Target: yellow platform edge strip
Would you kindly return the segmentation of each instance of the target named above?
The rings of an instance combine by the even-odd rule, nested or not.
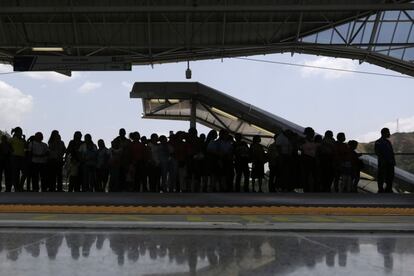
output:
[[[414,216],[414,208],[360,207],[310,207],[274,206],[216,207],[182,207],[138,206],[83,206],[79,205],[75,206],[71,205],[0,205],[0,213],[63,213],[86,214],[135,214],[170,215],[262,215],[373,215],[384,216],[389,215]]]

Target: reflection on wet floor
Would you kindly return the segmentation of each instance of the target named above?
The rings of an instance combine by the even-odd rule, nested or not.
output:
[[[381,234],[301,233],[209,231],[117,231],[113,232],[95,231],[27,230],[4,230],[0,232],[0,257],[1,275],[123,275],[287,275],[302,275],[306,274],[317,275],[346,275],[414,275],[414,235],[406,234]]]

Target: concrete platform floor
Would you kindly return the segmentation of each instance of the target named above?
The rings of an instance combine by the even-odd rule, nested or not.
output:
[[[355,231],[359,232],[363,231],[378,232],[390,231],[395,232],[410,232],[414,233],[414,216],[344,216],[322,215],[155,215],[121,214],[58,214],[54,213],[50,214],[40,213],[0,213],[0,228],[53,228],[76,229],[89,228],[120,229],[196,229],[253,230],[292,231]]]
[[[414,235],[398,233],[350,233],[345,231],[328,233],[259,231],[211,230],[137,230],[35,229],[31,228],[17,229],[9,228],[0,230],[0,275],[100,275],[227,275],[347,275],[414,275]]]

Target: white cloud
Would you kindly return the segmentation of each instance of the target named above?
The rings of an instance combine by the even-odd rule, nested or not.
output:
[[[338,69],[345,70],[356,70],[358,62],[352,60],[346,59],[336,58],[322,57],[309,61],[305,61],[305,65],[310,66],[321,67],[325,67]],[[329,70],[316,68],[304,67],[301,69],[302,77],[321,76],[326,79],[337,79],[351,74],[352,73],[341,71]]]
[[[88,81],[83,84],[83,85],[78,88],[78,91],[81,93],[89,93],[101,87],[102,85],[102,83],[98,82],[90,82]]]
[[[120,84],[124,87],[130,89],[132,89],[133,84],[130,83],[126,81],[124,81]]]
[[[25,72],[24,74],[29,77],[33,79],[39,80],[43,80],[57,82],[63,82],[72,80],[77,78],[81,75],[80,74],[79,72],[73,72],[71,77],[55,72],[35,72],[31,71],[33,72]]]
[[[27,95],[23,93],[18,89],[6,83],[7,82],[0,81],[0,125],[4,128],[10,128],[15,126],[20,123],[24,116],[32,110],[33,104],[33,99],[31,95]]]
[[[358,141],[365,142],[369,142],[374,141],[380,137],[380,130],[385,127],[390,129],[390,132],[393,133],[397,131],[397,119],[394,121],[388,122],[379,127],[377,131],[371,131],[364,134],[358,137]],[[414,130],[414,116],[411,117],[403,118],[398,119],[398,131],[401,132],[413,132]]]
[[[6,73],[13,72],[13,67],[11,65],[7,64],[0,64],[0,73]]]

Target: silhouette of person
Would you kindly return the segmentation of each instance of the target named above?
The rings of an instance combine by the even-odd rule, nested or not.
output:
[[[212,130],[207,134],[206,143],[205,141],[206,147],[206,164],[207,186],[207,191],[212,192],[216,192],[218,189],[217,184],[219,176],[218,175],[218,169],[216,147],[217,132],[216,130]]]
[[[303,184],[304,192],[317,192],[316,185],[317,180],[316,175],[316,152],[319,145],[314,142],[315,132],[311,127],[307,127],[304,131],[305,137],[305,142],[301,146],[301,150],[302,154],[301,156]]]
[[[24,138],[22,130],[20,127],[15,127],[17,128],[12,129],[11,134],[13,135],[9,142],[11,144],[13,151],[11,157],[11,167],[12,173],[11,186],[6,186],[6,192],[10,192],[13,185],[15,191],[21,191],[23,187],[20,187],[20,176],[23,171],[25,159],[25,146],[26,142]]]
[[[277,137],[275,141],[276,146],[278,153],[279,162],[277,167],[278,171],[279,179],[279,185],[282,191],[286,191],[290,190],[290,185],[291,177],[294,173],[293,150],[293,146],[291,140],[290,141],[291,135],[291,131],[287,130],[283,130]]]
[[[11,186],[11,170],[10,161],[11,155],[13,151],[12,147],[8,140],[8,138],[5,134],[1,136],[0,149],[0,191],[2,191],[2,186],[3,172],[4,174],[5,182],[5,186],[7,187]]]
[[[69,187],[68,191],[71,192],[76,191],[74,192],[79,192],[80,190],[82,180],[81,177],[82,173],[80,164],[81,160],[79,149],[82,143],[82,135],[80,131],[75,131],[73,138],[69,143],[66,152],[66,161],[69,165],[68,164]]]
[[[39,176],[41,183],[41,192],[45,192],[49,191],[47,183],[47,167],[46,167],[48,159],[49,153],[49,149],[46,143],[42,142],[43,140],[43,135],[41,132],[37,132],[34,137],[33,141],[29,145],[29,151],[31,156],[32,168],[32,177],[33,189],[35,192],[39,192]]]
[[[378,193],[382,193],[384,192],[388,193],[392,193],[392,188],[394,176],[394,168],[396,164],[395,159],[393,148],[391,143],[389,140],[390,136],[390,132],[388,128],[383,128],[381,131],[381,137],[376,141],[374,146],[376,155],[377,155],[378,161],[377,181],[378,185]],[[386,186],[384,190],[384,181]]]
[[[255,181],[257,178],[258,182],[258,192],[263,192],[262,188],[262,184],[264,175],[264,165],[266,161],[266,154],[263,147],[260,143],[261,141],[261,137],[257,135],[254,135],[252,143],[250,147],[250,153],[252,164],[252,170],[251,174],[252,184],[252,191],[255,192]]]
[[[327,130],[321,143],[317,150],[316,154],[316,158],[318,166],[319,176],[319,186],[320,192],[331,192],[331,187],[335,176],[334,159],[335,149],[335,145],[336,141],[333,137],[333,131]]]
[[[242,175],[244,180],[243,190],[248,193],[249,189],[249,185],[250,173],[249,169],[250,151],[249,147],[246,142],[242,141],[242,135],[239,133],[235,133],[235,141],[233,145],[234,152],[235,170],[236,174],[235,183],[235,192],[241,192],[241,187],[240,187]]]
[[[336,174],[334,182],[335,190],[337,192],[350,192],[352,184],[352,162],[351,164],[352,157],[352,153],[347,143],[345,143],[346,138],[344,133],[341,132],[337,134],[337,140],[335,149],[335,158]]]
[[[109,166],[110,152],[106,147],[104,141],[101,139],[99,139],[98,142],[97,160],[96,167],[96,185],[95,191],[105,192],[108,181],[109,175]]]
[[[47,167],[48,181],[48,187],[49,191],[54,191],[63,192],[63,180],[62,171],[64,162],[63,161],[63,157],[66,151],[66,148],[64,143],[61,139],[59,132],[57,130],[53,130],[50,137],[48,141],[49,151],[49,155]]]
[[[144,144],[140,142],[141,138],[139,132],[135,132],[132,134],[131,153],[131,165],[134,167],[135,171],[134,181],[132,190],[137,192],[141,191],[142,186],[143,192],[146,183],[145,174],[145,162],[147,157],[146,154],[146,148]]]
[[[153,133],[150,138],[150,143],[148,144],[149,154],[148,166],[149,176],[149,180],[150,192],[159,192],[160,190],[160,149],[159,138],[157,134]]]
[[[83,171],[82,191],[85,192],[92,191],[97,188],[96,183],[96,175],[97,153],[98,150],[97,147],[93,142],[90,134],[86,134],[84,138],[84,143],[80,146],[79,150],[81,159],[82,173]]]
[[[124,128],[119,129],[119,136],[116,137],[113,141],[119,145],[120,152],[121,154],[119,174],[118,187],[119,191],[125,191],[127,187],[126,186],[126,177],[129,169],[131,153],[129,149],[130,143],[130,139],[129,141],[126,137],[126,132]]]
[[[218,166],[219,188],[221,192],[228,192],[232,191],[233,177],[234,173],[233,160],[233,145],[232,138],[229,134],[227,130],[222,129],[219,133],[219,138],[215,142],[216,145],[215,148]]]
[[[351,192],[352,192],[356,193],[357,191],[358,184],[360,179],[360,173],[363,166],[362,160],[358,159],[361,155],[362,154],[356,152],[356,150],[358,146],[358,142],[354,140],[349,140],[348,145],[350,148],[352,156],[351,162],[352,166],[352,187]]]
[[[168,143],[167,137],[163,135],[162,134],[159,138],[160,143],[159,146],[158,151],[160,163],[160,169],[161,183],[160,190],[163,192],[167,192],[168,190],[167,184],[169,163],[172,151],[171,147]]]

